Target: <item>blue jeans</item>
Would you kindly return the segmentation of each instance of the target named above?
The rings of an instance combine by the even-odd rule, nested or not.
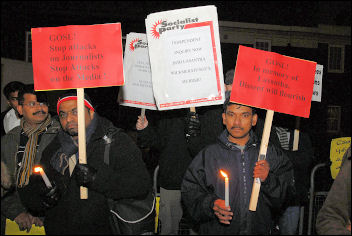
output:
[[[300,206],[291,206],[287,208],[282,215],[279,220],[279,229],[280,235],[296,235],[297,233],[298,226],[300,214]]]

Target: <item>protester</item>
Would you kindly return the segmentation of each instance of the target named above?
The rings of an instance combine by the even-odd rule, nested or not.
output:
[[[271,210],[276,207],[280,207],[286,196],[288,182],[282,175],[292,169],[292,165],[284,154],[273,146],[269,144],[265,160],[258,161],[259,147],[258,139],[251,129],[255,126],[258,118],[253,108],[233,103],[227,98],[224,104],[223,122],[226,128],[219,137],[217,143],[208,146],[195,157],[184,176],[181,188],[182,194],[182,200],[193,220],[198,222],[200,226],[199,234],[270,234]],[[262,182],[256,211],[249,211],[249,203],[254,178],[259,178]],[[229,207],[225,207],[224,194],[224,180],[220,175],[220,170],[226,172],[229,177]]]
[[[3,93],[7,100],[8,106],[9,104],[9,109],[1,113],[1,119],[2,123],[1,136],[5,135],[7,133],[13,128],[20,125],[20,114],[19,114],[17,109],[18,103],[18,93],[24,86],[25,85],[21,82],[17,81],[14,81],[9,83],[4,87],[3,92]]]
[[[318,234],[323,235],[351,235],[351,145],[344,156],[345,161],[342,165],[340,170],[334,182],[322,207],[318,213],[316,221],[316,230]]]
[[[150,177],[141,157],[141,152],[128,135],[117,128],[109,121],[96,113],[90,100],[86,94],[84,100],[85,107],[84,111],[86,132],[86,142],[87,164],[78,164],[78,137],[77,96],[75,92],[69,91],[61,96],[57,103],[57,109],[62,129],[51,143],[45,149],[40,164],[43,168],[54,185],[53,189],[47,189],[40,177],[33,176],[24,194],[32,197],[25,202],[28,208],[45,216],[44,226],[47,234],[112,234],[108,218],[111,213],[107,204],[107,198],[115,199],[144,197],[152,187]],[[104,152],[106,145],[110,140],[109,165],[104,163]],[[88,187],[88,199],[80,200],[80,186]],[[113,135],[111,139],[107,140],[109,134]]]
[[[187,148],[187,144],[185,130],[187,130],[186,125],[186,121],[189,109],[178,109],[159,112],[159,117],[154,116],[153,125],[150,125],[146,115],[143,120],[139,115],[136,125],[137,133],[137,140],[139,145],[152,148],[158,152],[159,160],[159,172],[157,181],[160,188],[160,201],[159,218],[161,222],[161,230],[160,234],[178,234],[179,227],[179,223],[183,215],[183,211],[181,203],[181,194],[180,190],[182,178],[186,169],[193,158]],[[196,135],[198,131],[193,131],[191,135]]]
[[[300,208],[308,202],[308,195],[310,180],[310,171],[313,160],[314,153],[311,141],[309,135],[303,131],[299,132],[298,141],[298,149],[293,151],[294,135],[294,130],[281,127],[275,127],[283,151],[289,158],[293,165],[294,173],[294,180],[290,195],[284,205],[277,214],[278,214],[278,219],[279,233],[282,235],[293,235],[297,234],[298,225],[300,216]]]
[[[7,169],[11,179],[14,181],[13,185],[17,187],[13,191],[1,199],[2,231],[5,226],[5,217],[15,221],[19,226],[20,230],[30,230],[33,224],[41,226],[42,222],[40,219],[31,215],[21,202],[18,192],[29,183],[29,178],[32,174],[34,164],[39,162],[42,157],[42,153],[44,149],[56,135],[60,127],[59,122],[52,118],[48,112],[47,98],[45,92],[35,92],[33,85],[26,85],[18,94],[18,112],[22,116],[20,126],[16,127],[8,132],[1,140],[1,161]]]

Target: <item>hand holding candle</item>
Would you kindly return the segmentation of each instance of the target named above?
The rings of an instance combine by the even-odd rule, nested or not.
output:
[[[40,173],[45,183],[45,184],[48,188],[52,188],[52,185],[49,180],[43,169],[39,166],[38,166],[34,168],[34,172],[39,173]]]

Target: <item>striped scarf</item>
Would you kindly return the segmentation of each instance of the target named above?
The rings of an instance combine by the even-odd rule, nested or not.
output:
[[[37,145],[38,137],[42,132],[46,131],[47,127],[51,124],[51,117],[49,113],[48,116],[44,122],[38,126],[36,127],[25,127],[25,121],[22,117],[21,122],[21,124],[20,124],[25,134],[27,135],[28,139],[24,152],[20,168],[18,172],[18,177],[17,184],[18,182],[18,187],[23,187],[28,184],[29,178],[32,173],[36,154],[37,150]]]

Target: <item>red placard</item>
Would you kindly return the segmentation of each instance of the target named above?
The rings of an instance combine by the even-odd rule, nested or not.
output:
[[[111,86],[119,86],[124,84],[123,69],[122,44],[121,27],[120,22],[112,24],[88,25],[76,25],[56,27],[36,28],[32,28],[32,59],[34,78],[34,86],[35,90],[54,90],[78,88],[104,87]]]
[[[240,45],[238,53],[230,101],[255,107],[271,110],[277,112],[309,118],[314,81],[316,66],[316,62],[290,57],[271,52],[256,49]]]

